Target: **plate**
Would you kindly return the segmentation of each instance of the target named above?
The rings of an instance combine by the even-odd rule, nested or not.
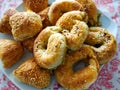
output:
[[[6,69],[2,68],[2,64],[0,60],[0,68],[11,81],[22,90],[39,90],[41,89],[36,88],[32,86],[30,86],[26,84],[20,82],[16,80],[13,74],[12,73],[13,70],[17,68],[20,64],[24,62],[24,60],[25,60],[33,56],[32,53],[31,53],[26,50],[25,50],[24,54],[20,61],[19,61],[14,65],[12,67],[8,69]],[[100,20],[102,24],[102,27],[108,29],[116,38],[117,30],[117,25],[110,19],[101,12],[100,11],[101,15]],[[49,87],[42,89],[40,90],[46,90],[46,89],[49,90],[54,90],[52,89],[56,88],[56,85],[58,88],[54,75],[52,75],[51,83]],[[11,35],[8,35],[0,33],[0,38],[13,39]],[[18,8],[17,6],[17,10],[20,11],[25,11],[24,6],[23,8],[23,4],[21,4]],[[49,4],[50,4],[55,0],[49,0]],[[61,89],[63,89],[62,87]]]

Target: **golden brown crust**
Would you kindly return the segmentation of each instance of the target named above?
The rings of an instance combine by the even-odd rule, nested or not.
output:
[[[92,1],[94,0],[75,0],[77,1],[81,4],[82,4],[84,8],[86,13],[88,14],[89,20],[88,19],[89,24],[93,26],[93,25],[97,25],[99,22],[98,14],[99,16],[97,9],[97,8],[94,2]]]
[[[19,60],[20,60],[20,59],[23,54],[23,48],[20,43],[16,42],[12,40],[4,39],[0,39],[0,57],[4,68],[8,68],[12,66],[14,64]]]
[[[89,31],[88,32],[88,27],[86,23],[82,21],[86,21],[87,23],[87,19],[88,19],[86,14],[85,12],[77,11],[71,11],[69,12],[68,12],[64,14],[60,17],[56,23],[56,26],[59,26],[63,29],[62,34],[65,35],[67,41],[67,45],[69,49],[74,50],[78,50],[84,42],[87,36]]]
[[[27,60],[16,69],[13,71],[14,76],[20,81],[27,84],[34,86],[38,88],[42,88],[47,87],[50,83],[50,71],[48,70],[43,69],[39,67],[36,63],[34,58],[31,58]]]
[[[47,69],[53,69],[55,68],[62,63],[63,60],[66,53],[66,41],[65,36],[57,32],[60,32],[62,29],[60,27],[56,26],[50,26],[52,27],[48,27],[43,30],[42,31],[35,40],[34,45],[34,55],[35,59],[39,66],[40,66]]]
[[[20,12],[18,13],[17,13],[10,17],[10,24],[12,28],[12,32],[14,39],[19,40],[17,41],[22,41],[29,38],[33,37],[37,34],[42,30],[42,24],[41,17],[37,14],[36,14],[33,12]]]
[[[48,14],[49,19],[52,24],[55,25],[56,21],[60,18],[60,15],[61,17],[63,13],[74,10],[82,10],[83,8],[81,4],[76,1],[72,0],[62,0],[60,1],[56,1],[53,3],[52,4],[50,7]]]
[[[100,64],[102,64],[106,63],[115,55],[117,46],[115,38],[112,34],[109,33],[109,31],[103,28],[99,27],[92,27],[88,30],[90,31],[86,40],[85,43],[91,46],[91,47],[95,53]]]
[[[46,8],[37,14],[41,16],[42,24],[43,24],[43,28],[48,27],[46,26],[51,26],[51,24],[49,20],[48,15],[49,7]]]
[[[11,31],[12,29],[9,23],[9,21],[10,17],[16,13],[18,12],[15,10],[16,9],[11,8],[6,11],[1,19],[0,24],[0,32],[8,34],[11,34]]]
[[[100,26],[100,23],[99,18],[100,14],[99,14],[96,6],[93,0],[74,0],[80,3],[83,7],[82,11],[85,11],[88,15],[89,18],[88,23],[89,26]],[[58,1],[59,1],[60,0],[58,0]],[[64,1],[65,0],[63,0],[63,1]]]
[[[27,39],[23,41],[21,41],[23,47],[24,47],[31,52],[33,52],[33,50],[34,42],[37,36],[34,36],[34,37]]]
[[[32,10],[32,11],[37,13],[48,7],[48,0],[23,0],[23,3],[27,11],[28,10]]]
[[[62,64],[55,69],[55,75],[57,80],[60,84],[61,85],[66,89],[69,90],[82,90],[86,89],[93,83],[94,83],[98,76],[99,70],[99,64],[97,60],[95,55],[92,50],[89,46],[85,46],[85,45],[82,47],[77,51],[75,51],[69,54],[67,54],[63,63],[64,64]],[[89,63],[89,65],[75,72],[74,70],[73,72],[73,65],[79,61],[80,61],[82,60]]]

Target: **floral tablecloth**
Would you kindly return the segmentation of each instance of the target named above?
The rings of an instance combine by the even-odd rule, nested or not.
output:
[[[115,56],[110,62],[103,66],[99,74],[99,76],[97,80],[94,84],[90,86],[89,90],[120,90],[120,0],[94,0],[96,4],[98,9],[102,11],[106,16],[110,18],[114,21],[115,21],[118,26],[117,37],[116,35],[117,43],[117,52]],[[0,69],[0,90],[19,90],[19,88],[12,83],[3,73]],[[0,19],[1,17],[6,10],[10,7],[16,8],[16,7],[22,3],[22,0],[0,0]],[[56,83],[55,86],[55,90],[59,90],[59,87]],[[114,28],[113,29],[114,31]]]

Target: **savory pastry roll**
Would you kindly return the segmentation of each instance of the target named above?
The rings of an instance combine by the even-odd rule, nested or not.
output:
[[[37,14],[33,12],[20,12],[15,14],[11,17],[10,18],[10,24],[12,28],[12,32],[14,39],[19,40],[17,41],[22,41],[29,38],[33,37],[39,33],[42,29],[42,24],[41,17]]]
[[[12,29],[9,23],[9,21],[10,17],[16,13],[18,12],[14,9],[12,8],[11,8],[7,10],[2,17],[0,23],[0,32],[8,34],[11,34],[11,31]]]
[[[19,42],[16,42],[12,40],[4,39],[0,39],[0,58],[2,62],[4,68],[8,68],[12,66],[14,64],[19,60],[20,60],[20,59],[23,54],[23,48]]]
[[[38,88],[42,88],[47,87],[50,83],[50,71],[39,67],[36,63],[34,58],[32,58],[34,57],[30,58],[27,60],[16,69],[13,71],[14,76],[20,81],[27,84],[34,86]]]

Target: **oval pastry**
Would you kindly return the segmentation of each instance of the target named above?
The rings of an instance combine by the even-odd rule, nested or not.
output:
[[[55,25],[56,21],[61,17],[63,13],[74,10],[82,10],[83,8],[81,4],[74,0],[59,0],[61,1],[57,1],[53,2],[51,6],[50,7],[48,14],[49,19],[52,24]]]
[[[94,83],[98,76],[99,70],[99,64],[97,60],[95,55],[90,47],[84,45],[84,46],[79,49],[80,50],[74,51],[70,53],[65,56],[65,59],[62,65],[58,66],[55,70],[55,74],[56,78],[60,85],[64,87],[65,89],[70,90],[84,90],[88,89],[89,86],[93,83]],[[73,69],[73,65],[79,61],[82,61],[86,63],[87,65],[88,63],[88,65],[81,69],[76,71],[76,73]]]
[[[62,29],[60,27],[54,26],[50,26],[52,27],[48,27],[43,30],[38,36],[35,40],[34,45],[34,53],[35,59],[39,66],[47,69],[52,69],[56,67],[61,64],[63,60],[66,53],[66,40],[65,36],[57,32],[60,32]]]

